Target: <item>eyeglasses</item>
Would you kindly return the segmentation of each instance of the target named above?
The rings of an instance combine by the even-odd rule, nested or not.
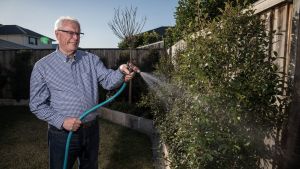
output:
[[[73,37],[75,35],[79,37],[81,37],[85,34],[83,33],[79,32],[81,33],[71,31],[63,30],[57,30],[65,33],[66,33],[70,36]]]

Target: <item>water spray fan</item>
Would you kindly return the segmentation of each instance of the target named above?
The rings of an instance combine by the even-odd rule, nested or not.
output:
[[[111,97],[103,102],[84,112],[79,118],[79,120],[83,120],[88,114],[94,111],[104,105],[112,101],[113,100],[122,93],[126,86],[126,83],[123,83],[123,84],[119,90]],[[67,165],[68,157],[69,147],[73,132],[74,131],[70,131],[68,135],[65,149],[65,153],[64,160],[63,169],[67,169]],[[130,72],[134,72],[139,73],[141,72],[140,69],[131,63],[127,63],[127,66]]]

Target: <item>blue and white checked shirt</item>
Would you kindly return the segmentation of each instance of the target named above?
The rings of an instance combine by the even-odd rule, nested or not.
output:
[[[56,51],[40,59],[35,65],[32,72],[30,82],[30,104],[29,102],[30,110],[38,117],[61,130],[63,122],[66,117],[74,117],[79,118],[82,113],[87,110],[98,104],[98,82],[106,89],[109,90],[119,87],[124,80],[124,75],[118,70],[107,69],[96,55],[86,52],[77,50],[74,59],[69,59],[57,49]],[[83,121],[89,121],[96,118],[96,113],[90,113]]]

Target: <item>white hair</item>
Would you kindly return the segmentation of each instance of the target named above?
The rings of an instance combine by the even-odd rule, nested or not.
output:
[[[62,27],[63,22],[68,21],[76,22],[79,26],[80,29],[80,24],[78,20],[75,18],[68,16],[62,16],[60,17],[56,20],[54,27],[54,30],[57,30]]]

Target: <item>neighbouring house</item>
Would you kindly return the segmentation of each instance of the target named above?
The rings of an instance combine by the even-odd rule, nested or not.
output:
[[[0,23],[0,49],[44,49],[53,48],[52,43],[55,40],[48,37],[35,32],[17,25],[1,25]]]
[[[142,46],[137,47],[140,48],[164,48],[164,43],[163,39],[165,35],[167,29],[172,27],[170,26],[163,26],[150,30],[143,32],[140,34],[146,33],[150,33],[154,32],[158,34],[159,36],[160,41],[159,41],[149,44]]]
[[[162,26],[151,30],[149,30],[145,32],[142,33],[144,33],[149,32],[147,33],[156,32],[160,37],[164,37],[167,29],[172,27],[170,26]]]
[[[0,39],[0,49],[31,49],[30,47],[24,46],[19,44],[4,40]]]

